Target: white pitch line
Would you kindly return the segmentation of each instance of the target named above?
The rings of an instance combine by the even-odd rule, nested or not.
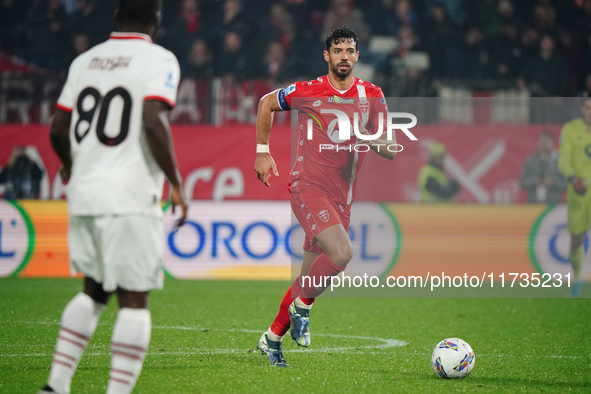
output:
[[[351,339],[367,341],[377,341],[379,344],[370,345],[343,347],[329,347],[306,349],[284,349],[285,353],[316,352],[339,352],[362,353],[366,350],[371,350],[382,349],[405,346],[407,342],[401,340],[380,338],[374,337],[315,333],[314,336],[320,336],[336,338]],[[218,348],[217,349],[199,348],[189,348],[185,351],[167,352],[148,352],[147,355],[155,356],[164,355],[176,355],[180,356],[185,355],[214,354],[232,354],[253,353],[254,351],[250,349]],[[203,332],[214,331],[248,333],[262,333],[262,330],[244,329],[231,329],[209,328],[190,327],[180,326],[152,326],[152,329],[181,330],[186,331],[199,331]],[[53,355],[46,353],[32,353],[28,354],[0,354],[0,357],[43,357]],[[60,322],[32,322],[28,321],[22,323],[29,324],[41,324],[58,325]],[[84,353],[95,356],[110,356],[110,351],[108,352],[102,352]]]

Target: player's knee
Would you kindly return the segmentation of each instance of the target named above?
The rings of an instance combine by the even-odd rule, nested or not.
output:
[[[344,267],[348,264],[352,257],[353,253],[352,244],[344,244],[333,252],[333,256],[330,256],[333,263],[340,267]]]

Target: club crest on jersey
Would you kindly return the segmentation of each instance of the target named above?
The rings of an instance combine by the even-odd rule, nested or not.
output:
[[[369,110],[369,104],[368,100],[364,98],[360,98],[359,103],[358,101],[358,106],[360,109],[362,113],[367,113]]]
[[[318,217],[321,218],[319,219],[326,223],[329,219],[329,212],[327,210],[323,210],[318,213]]]

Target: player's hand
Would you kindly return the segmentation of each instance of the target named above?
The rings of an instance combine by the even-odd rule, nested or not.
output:
[[[71,168],[67,166],[62,165],[59,170],[60,177],[63,183],[64,184],[68,184],[71,174]]]
[[[257,174],[257,178],[261,181],[268,187],[270,186],[269,179],[271,175],[271,171],[275,176],[279,176],[275,162],[270,153],[258,153],[255,162],[255,171]]]
[[[359,121],[358,124],[358,130],[360,134],[365,135],[370,135],[369,131],[362,125],[361,121]],[[357,145],[370,145],[371,147],[371,140],[366,140],[360,139],[356,134],[356,141]]]
[[[174,228],[176,230],[185,223],[187,215],[188,208],[181,186],[177,185],[172,187],[171,195],[172,213],[174,214],[177,206],[179,206],[181,210],[181,217],[177,221]]]
[[[588,183],[589,183],[587,179],[571,176],[570,178],[569,176],[569,181],[573,186],[573,188],[576,194],[581,195],[587,194],[586,193],[588,187]]]

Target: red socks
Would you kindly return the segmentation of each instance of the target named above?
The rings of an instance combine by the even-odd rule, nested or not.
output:
[[[298,276],[289,288],[285,294],[281,302],[279,311],[276,317],[271,326],[271,331],[275,334],[279,336],[284,336],[289,329],[290,325],[290,321],[289,316],[288,309],[290,305],[299,294],[301,289],[300,280],[300,276]]]
[[[313,263],[309,273],[303,282],[306,286],[302,287],[302,281],[301,276],[297,277],[285,294],[281,302],[279,311],[270,328],[273,333],[279,336],[284,336],[290,327],[290,323],[288,309],[292,302],[299,296],[301,301],[308,305],[312,305],[316,297],[320,295],[330,284],[330,278],[337,275],[346,268],[337,266],[330,260],[326,254],[321,254]],[[319,286],[315,285],[322,284]]]
[[[334,264],[325,253],[324,253],[315,260],[307,276],[301,279],[302,283],[302,286],[300,294],[300,300],[306,304],[311,305],[314,299],[324,292],[324,290],[331,284],[331,278],[337,275],[341,272],[345,270],[345,267],[339,267]]]

